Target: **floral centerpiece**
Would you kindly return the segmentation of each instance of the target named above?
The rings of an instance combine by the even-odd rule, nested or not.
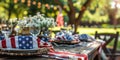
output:
[[[33,31],[30,31],[30,30],[34,30],[35,31],[36,30],[36,31],[39,30],[39,32],[34,32],[35,35],[36,33],[41,33],[42,31],[43,33],[48,30],[48,28],[50,28],[50,27],[54,27],[55,23],[54,23],[54,19],[53,18],[44,17],[44,15],[43,14],[37,13],[37,15],[33,16],[26,17],[23,20],[20,20],[20,21],[19,20],[17,26],[19,26],[20,28],[22,28],[23,31],[22,32],[24,31],[24,34],[26,32],[26,34],[29,34],[29,32],[33,32]],[[15,29],[16,31],[21,30],[17,28]],[[24,29],[24,28],[26,28]],[[25,30],[25,29],[27,29]],[[27,30],[27,31],[26,31]]]

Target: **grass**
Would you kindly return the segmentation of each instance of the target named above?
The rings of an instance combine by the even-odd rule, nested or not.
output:
[[[92,36],[94,36],[95,32],[96,31],[101,32],[114,33],[117,31],[120,32],[120,28],[117,28],[116,30],[112,28],[85,28],[79,27],[78,30],[79,34],[88,34]],[[54,27],[56,28],[51,28],[51,30],[55,31],[59,31],[61,29],[58,27]],[[118,42],[117,49],[120,50],[120,39]],[[110,44],[109,42],[108,48],[109,47],[113,46],[113,42],[114,44],[113,40]],[[52,33],[52,37],[54,37],[54,33]],[[67,29],[72,29],[69,27],[67,27]]]
[[[109,45],[106,47],[113,48],[113,45],[114,41],[113,40],[110,44],[109,42]],[[117,50],[120,50],[120,39],[117,43],[118,45],[117,46]]]
[[[115,33],[116,31],[120,31],[120,28],[117,28],[116,30],[112,28],[87,28],[79,27],[77,31],[81,34],[88,34],[92,35],[96,32],[94,31],[102,32]],[[54,28],[49,28],[54,31],[59,31],[60,29],[60,27],[56,27]],[[72,29],[70,27],[66,27],[66,29]]]
[[[94,35],[95,33],[95,31],[101,32],[114,33],[117,31],[120,31],[120,28],[116,29],[116,30],[112,28],[78,28],[78,32],[81,34],[84,34],[82,33],[87,34]]]

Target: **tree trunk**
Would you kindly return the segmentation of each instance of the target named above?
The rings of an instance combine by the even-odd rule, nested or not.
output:
[[[74,33],[77,33],[78,26],[83,16],[83,15],[87,8],[90,4],[92,1],[93,0],[87,0],[83,5],[80,11],[79,10],[79,14],[78,18],[75,19],[75,29]]]
[[[108,12],[109,16],[108,14],[110,20],[109,21],[110,24],[114,25],[114,29],[118,28],[116,27],[117,25],[117,21],[116,16],[118,9],[116,5],[115,4],[115,8],[113,9],[109,9]]]
[[[79,24],[78,23],[80,22],[76,22],[75,25],[75,29],[73,30],[75,30],[74,32],[76,35],[77,31]]]
[[[69,20],[68,25],[72,25],[71,26],[75,23],[75,12],[73,13],[68,13]]]
[[[114,18],[112,14],[111,16],[109,13],[109,23],[112,24],[113,24],[113,22]]]
[[[114,17],[114,21],[113,26],[114,24],[114,29],[117,29],[117,21],[116,17],[118,9],[117,6],[117,1],[115,5],[115,10],[113,11],[115,11],[114,15],[115,13]]]
[[[11,11],[9,10],[8,14],[8,18],[6,22],[8,24],[9,21],[11,16]]]
[[[17,22],[19,19],[19,14],[16,14]]]

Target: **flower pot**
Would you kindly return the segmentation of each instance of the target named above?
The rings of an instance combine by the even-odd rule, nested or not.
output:
[[[22,27],[22,29],[20,33],[22,35],[30,35],[30,27]]]

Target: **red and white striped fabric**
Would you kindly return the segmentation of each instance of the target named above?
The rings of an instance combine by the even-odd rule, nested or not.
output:
[[[0,40],[0,48],[12,48],[10,49],[15,48],[19,49],[18,36],[14,36],[16,37],[7,38],[4,40]],[[45,47],[49,47],[52,48],[52,44],[49,42],[45,42],[39,39],[40,38],[32,37],[33,45],[32,43],[33,47],[32,49],[36,49]]]
[[[54,51],[48,53],[49,55],[49,57],[57,59],[58,58],[59,59],[63,59],[67,60],[71,59],[76,60],[88,60],[88,56],[84,54],[78,54],[69,52],[65,52],[59,51],[60,52]]]

